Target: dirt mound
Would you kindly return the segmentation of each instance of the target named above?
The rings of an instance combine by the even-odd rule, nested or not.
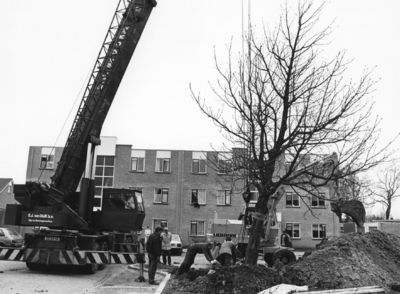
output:
[[[330,240],[321,245],[318,250],[314,251],[308,256],[297,262],[284,268],[284,276],[294,284],[299,285],[308,285],[310,290],[336,289],[377,285],[385,288],[388,292],[394,289],[393,285],[400,281],[400,237],[380,231],[374,231],[364,234],[353,233]]]
[[[180,276],[172,276],[162,294],[185,293],[197,293],[218,294],[257,293],[272,286],[283,283],[301,286],[308,285],[310,290],[318,290],[337,289],[370,286],[381,286],[389,293],[399,293],[394,291],[400,288],[400,237],[379,231],[364,234],[351,234],[332,239],[320,244],[319,248],[295,263],[285,266],[279,263],[270,268],[262,265],[250,266],[244,264],[221,268],[214,268],[215,273],[209,274],[209,269],[192,270],[188,273]]]
[[[262,265],[252,266],[242,264],[229,267],[218,268],[214,268],[212,274],[208,274],[211,269],[200,269],[192,270],[187,273],[180,276],[173,276],[164,290],[162,294],[183,293],[230,294],[243,293],[253,294],[275,285],[283,283],[290,283],[290,281],[280,276],[277,271]]]

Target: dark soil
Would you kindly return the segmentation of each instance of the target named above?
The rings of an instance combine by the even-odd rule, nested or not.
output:
[[[171,278],[163,292],[163,294],[183,293],[204,293],[209,294],[216,293],[220,294],[237,293],[257,293],[272,286],[283,283],[290,283],[290,281],[280,276],[277,271],[262,265],[250,266],[242,264],[229,267],[217,268],[212,269],[212,273],[209,275],[210,269],[200,269],[192,270],[185,274]]]
[[[193,269],[188,273],[177,277],[174,273],[177,267],[173,266],[163,269],[173,273],[162,294],[177,294],[195,293],[218,294],[257,293],[278,284],[308,285],[310,291],[315,290],[338,289],[368,286],[381,286],[389,293],[398,293],[400,286],[400,237],[379,231],[363,234],[350,234],[329,240],[320,245],[318,249],[310,252],[308,256],[302,258],[298,261],[285,267],[280,263],[271,268],[262,265],[250,266],[243,264],[227,267],[213,268],[213,273],[208,269]]]
[[[284,276],[291,280],[293,284],[307,284],[310,290],[319,289],[336,289],[367,286],[379,286],[384,288],[391,294],[395,287],[390,287],[400,281],[400,237],[380,231],[374,231],[364,234],[360,234],[354,233],[330,240],[320,246],[318,250],[312,251],[310,255],[295,263],[286,267]]]

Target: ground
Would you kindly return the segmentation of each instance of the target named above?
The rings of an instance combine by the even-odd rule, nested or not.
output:
[[[176,267],[172,266],[165,268],[173,274],[162,293],[166,294],[181,293],[179,294],[194,293],[218,294],[257,293],[275,285],[283,283],[301,286],[307,284],[310,290],[341,289],[345,288],[369,286],[381,286],[389,293],[398,293],[400,286],[400,237],[379,231],[364,234],[350,234],[329,240],[320,245],[318,249],[308,253],[298,261],[287,266],[278,263],[272,269],[263,265],[251,266],[243,264],[223,268],[215,267],[210,273],[210,269],[192,269],[189,273],[179,276],[174,275]]]

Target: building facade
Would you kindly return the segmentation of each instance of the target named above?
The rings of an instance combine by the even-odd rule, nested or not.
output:
[[[5,209],[8,203],[9,204],[13,204],[17,202],[14,199],[13,188],[14,182],[13,184],[13,179],[9,178],[0,178],[0,227],[4,227],[5,213]]]
[[[237,219],[245,206],[241,193],[237,189],[233,189],[221,179],[230,176],[223,167],[228,165],[218,164],[218,168],[212,168],[209,163],[218,159],[218,154],[214,151],[199,151],[143,149],[135,149],[130,145],[118,145],[116,137],[102,137],[102,143],[97,152],[95,175],[95,182],[96,188],[94,205],[96,209],[101,207],[102,190],[106,187],[134,189],[142,191],[146,212],[146,216],[143,227],[149,226],[152,230],[159,225],[167,226],[171,232],[181,235],[184,247],[198,240],[205,240],[210,219],[218,218],[223,219]],[[325,237],[333,237],[339,234],[338,220],[331,211],[329,201],[297,194],[289,187],[285,187],[286,194],[276,208],[281,213],[280,226],[287,229],[292,238],[293,248],[313,248]],[[31,181],[49,181],[61,156],[62,148],[58,147],[54,148],[38,146],[30,146],[26,180]],[[329,195],[329,188],[319,191]],[[304,201],[310,201],[308,206]],[[241,185],[236,182],[236,187]],[[309,207],[313,209],[311,214]]]

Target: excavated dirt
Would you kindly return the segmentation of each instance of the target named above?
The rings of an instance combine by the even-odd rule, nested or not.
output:
[[[251,267],[247,265],[236,265],[231,267],[217,268],[213,268],[214,273],[208,274],[211,269],[202,269],[192,270],[187,273],[180,276],[174,276],[168,283],[162,294],[185,293],[202,293],[211,294],[215,293],[222,294],[257,293],[272,286],[283,283],[289,283],[290,281],[280,276],[276,270],[260,265]]]
[[[354,233],[330,240],[320,245],[318,250],[311,252],[311,254],[300,261],[284,268],[284,276],[291,280],[294,285],[307,284],[311,290],[316,289],[335,289],[368,286],[380,286],[386,289],[388,293],[395,293],[393,289],[397,289],[400,278],[400,237],[380,231],[374,231],[364,234],[360,234]]]
[[[301,286],[308,285],[310,290],[316,290],[337,289],[368,286],[379,286],[385,288],[387,293],[399,293],[400,289],[400,237],[379,231],[363,234],[350,234],[329,240],[320,245],[318,249],[308,253],[307,256],[292,264],[285,267],[281,264],[276,264],[273,269],[262,265],[250,266],[242,264],[223,268],[214,268],[212,274],[208,274],[211,269],[192,269],[189,273],[179,276],[173,275],[177,267],[172,266],[166,270],[173,274],[162,293],[167,294],[181,293],[179,294],[194,293],[219,294],[256,293],[275,285],[283,283]]]

